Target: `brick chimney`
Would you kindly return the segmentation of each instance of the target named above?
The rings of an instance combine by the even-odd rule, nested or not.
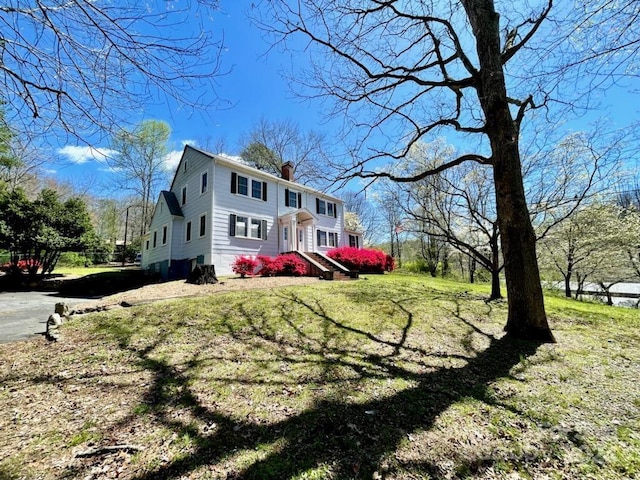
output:
[[[287,161],[289,162],[284,163],[281,168],[282,178],[289,181],[294,181],[294,166],[291,162]]]

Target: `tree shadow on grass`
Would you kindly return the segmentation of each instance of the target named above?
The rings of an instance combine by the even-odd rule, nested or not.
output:
[[[242,332],[229,323],[230,335],[245,338],[249,335],[272,352],[282,352],[279,357],[287,362],[287,347],[312,355],[326,367],[347,367],[362,379],[401,379],[407,381],[407,388],[379,398],[369,398],[361,402],[328,396],[317,401],[312,407],[287,418],[267,424],[228,416],[203,403],[190,387],[189,367],[179,368],[152,354],[163,339],[141,350],[128,347],[137,354],[143,366],[154,374],[153,383],[146,392],[144,403],[153,406],[154,418],[166,428],[190,435],[195,446],[191,453],[138,476],[138,480],[178,478],[204,466],[220,463],[240,451],[255,451],[265,444],[279,444],[260,459],[233,472],[231,478],[264,479],[293,478],[311,470],[329,466],[332,478],[371,478],[411,433],[430,429],[439,415],[461,400],[471,397],[483,400],[488,386],[496,380],[510,375],[510,370],[525,358],[535,353],[538,345],[489,335],[454,308],[450,321],[462,322],[474,334],[483,336],[488,346],[483,350],[452,356],[456,366],[426,369],[422,372],[396,361],[398,355],[407,353],[419,358],[449,356],[407,343],[415,320],[410,306],[403,305],[402,299],[388,299],[405,317],[404,324],[391,340],[333,318],[321,301],[305,298],[290,292],[283,295],[279,318],[288,324],[293,337],[281,336],[269,326],[269,320],[254,311],[239,309],[246,322]],[[323,336],[312,336],[287,316],[292,305],[323,324]],[[212,432],[203,432],[170,415],[169,406],[187,408],[194,417],[208,425],[216,425]],[[439,476],[437,466],[425,462],[409,467],[425,475]],[[335,340],[341,333],[362,341],[342,343]],[[194,356],[193,367],[199,362]],[[256,342],[252,348],[260,348]]]
[[[127,270],[103,272],[86,275],[80,278],[59,281],[53,288],[57,289],[59,296],[74,298],[86,298],[106,296],[138,288],[152,283],[156,283],[158,280],[150,276],[143,270],[139,270],[125,269]]]

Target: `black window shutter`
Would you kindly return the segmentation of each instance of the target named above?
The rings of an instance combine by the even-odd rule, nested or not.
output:
[[[230,214],[229,236],[233,237],[235,236],[236,220],[236,215],[234,214]]]
[[[321,246],[321,231],[319,230],[316,231],[317,235],[317,245],[315,246]]]
[[[316,198],[316,213],[320,213],[320,199]]]
[[[337,204],[335,203],[332,205],[334,206],[333,210],[334,216],[334,218],[337,218]]]
[[[288,207],[290,206],[289,197],[289,189],[285,189],[285,206]]]
[[[302,196],[300,192],[298,194],[298,200],[297,204],[298,202],[297,208],[302,208]]]
[[[234,172],[232,172],[231,177],[231,193],[237,193],[237,174]]]
[[[266,220],[262,220],[262,240],[267,240],[267,222]]]
[[[262,200],[266,202],[267,200],[267,182],[262,182]]]

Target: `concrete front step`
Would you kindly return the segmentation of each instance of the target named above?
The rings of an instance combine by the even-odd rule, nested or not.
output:
[[[305,252],[305,254],[331,272],[331,279],[336,280],[350,280],[358,278],[358,272],[353,272],[334,260],[322,254],[315,252]]]
[[[358,279],[358,272],[349,271],[346,267],[323,255],[315,252],[308,252],[292,251],[287,253],[295,254],[305,261],[308,266],[308,271],[307,275],[312,276],[319,276],[327,280],[335,280],[340,281]]]

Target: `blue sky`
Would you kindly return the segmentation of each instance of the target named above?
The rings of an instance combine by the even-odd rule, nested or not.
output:
[[[231,105],[225,109],[202,111],[193,111],[179,107],[175,101],[168,99],[165,103],[151,107],[140,115],[140,120],[155,119],[168,122],[173,130],[170,143],[172,164],[176,164],[185,142],[203,147],[208,141],[224,140],[226,154],[235,155],[239,153],[241,136],[249,131],[260,118],[295,121],[303,131],[311,129],[326,133],[331,137],[330,128],[336,128],[335,124],[324,124],[320,104],[302,101],[293,95],[287,81],[281,74],[282,70],[288,71],[298,59],[274,50],[263,56],[269,47],[256,27],[252,25],[246,15],[248,5],[244,2],[222,0],[220,11],[215,14],[214,25],[224,36],[225,49],[222,61],[222,70],[229,70],[228,74],[218,78],[217,94]],[[108,179],[109,173],[99,160],[101,151],[105,151],[109,147],[106,143],[95,145],[95,151],[81,144],[71,143],[53,147],[55,156],[59,161],[55,171],[59,178],[74,181],[91,175]],[[621,126],[638,117],[637,96],[628,94],[634,88],[639,91],[638,80],[634,79],[616,89],[611,89],[601,98],[606,108],[572,120],[564,126],[569,130],[579,130],[587,127],[594,118],[604,116],[609,117],[609,125]]]
[[[203,145],[223,139],[226,154],[237,155],[240,150],[240,140],[261,117],[277,120],[292,120],[298,124],[302,131],[323,129],[318,127],[322,122],[322,115],[317,109],[293,95],[286,80],[281,75],[282,70],[290,69],[291,56],[274,51],[265,56],[269,46],[263,39],[261,34],[246,16],[247,6],[242,2],[222,2],[221,10],[216,15],[215,21],[224,36],[225,47],[222,59],[222,70],[229,72],[217,78],[217,94],[230,106],[202,111],[182,108],[172,99],[167,99],[164,104],[152,106],[140,115],[140,120],[153,119],[166,121],[171,127],[171,164],[175,165],[185,144]],[[109,175],[107,170],[100,160],[103,153],[108,153],[107,141],[90,147],[78,142],[52,146],[57,162],[55,173],[62,179],[76,180],[87,175]]]

